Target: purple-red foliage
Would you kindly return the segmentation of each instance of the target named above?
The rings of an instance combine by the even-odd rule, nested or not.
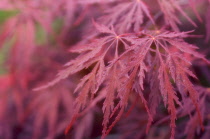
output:
[[[6,12],[15,10],[15,14],[0,23],[0,48],[5,58],[0,58],[4,60],[3,67],[4,72],[0,76],[0,138],[8,139],[13,138],[64,138],[64,129],[67,138],[83,139],[96,137],[100,135],[102,139],[114,136],[118,138],[185,138],[209,138],[209,100],[210,74],[208,58],[209,54],[210,22],[209,12],[210,2],[205,0],[99,0],[7,0],[0,0],[0,11]],[[64,68],[55,75],[63,64]],[[95,131],[101,129],[100,134]],[[206,49],[204,54],[201,49]],[[95,120],[100,121],[99,125]]]

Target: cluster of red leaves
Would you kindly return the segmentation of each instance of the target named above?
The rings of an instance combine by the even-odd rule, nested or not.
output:
[[[139,0],[60,0],[55,2],[51,0],[22,0],[18,1],[8,0],[1,0],[0,9],[5,11],[16,10],[17,14],[9,18],[1,25],[0,36],[0,47],[6,47],[6,43],[11,43],[8,61],[5,65],[9,66],[7,73],[1,77],[0,82],[4,85],[0,89],[1,98],[0,103],[0,128],[4,128],[4,133],[0,133],[0,137],[8,139],[17,134],[21,138],[38,138],[43,137],[54,138],[62,133],[67,124],[66,135],[74,125],[74,132],[71,136],[77,139],[82,139],[93,128],[93,118],[100,107],[103,113],[102,130],[102,139],[107,136],[127,110],[129,118],[121,123],[122,138],[131,138],[134,131],[137,138],[142,138],[148,133],[147,138],[155,138],[155,128],[162,124],[170,118],[171,138],[187,137],[191,138],[195,135],[202,135],[196,131],[200,128],[204,139],[209,136],[207,131],[209,127],[206,122],[209,118],[207,108],[208,104],[209,90],[204,87],[197,87],[199,77],[194,74],[192,63],[196,61],[202,61],[204,66],[208,66],[209,62],[204,55],[198,52],[198,47],[185,41],[186,38],[193,37],[193,31],[181,31],[189,22],[192,29],[198,26],[195,18],[190,17],[183,8],[193,11],[198,21],[206,23],[206,43],[209,39],[209,10],[199,11],[198,7],[210,4],[205,0],[201,0],[197,6],[198,0],[190,0],[186,3],[175,0],[153,0],[149,1]],[[66,49],[76,56],[66,63],[64,69],[59,72],[55,79],[43,86],[33,89],[35,87],[53,78],[55,72],[70,58],[65,53]],[[38,25],[44,30],[47,40],[39,46],[36,39]],[[182,134],[178,132],[176,120],[183,117],[189,117],[188,122],[182,122],[186,130]],[[24,131],[16,134],[12,132],[17,124]],[[53,24],[61,19],[59,34]],[[132,119],[140,122],[128,124]],[[79,32],[85,32],[82,39]],[[206,13],[206,20],[202,19],[204,13]],[[33,129],[28,128],[33,121]],[[74,40],[75,36],[78,41],[76,46]],[[69,38],[71,42],[63,42]],[[90,23],[90,18],[96,18]],[[78,30],[74,35],[74,29]],[[62,79],[66,80],[58,84]],[[205,74],[209,76],[209,71]],[[167,108],[167,112],[162,111]],[[68,126],[70,116],[71,120]],[[164,108],[160,109],[163,104]],[[24,134],[25,132],[31,135]]]

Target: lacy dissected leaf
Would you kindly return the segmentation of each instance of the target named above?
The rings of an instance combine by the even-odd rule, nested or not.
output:
[[[29,77],[27,77],[29,71],[29,67],[31,60],[36,44],[36,25],[37,23],[41,25],[45,30],[47,32],[52,32],[49,26],[50,22],[51,24],[51,19],[50,15],[41,9],[38,10],[36,6],[35,6],[33,2],[29,2],[19,1],[14,2],[8,1],[8,3],[9,7],[5,7],[5,10],[9,10],[11,8],[18,11],[15,15],[5,21],[3,25],[2,31],[0,35],[0,40],[1,40],[0,44],[1,46],[0,47],[3,47],[5,43],[10,43],[11,46],[10,53],[11,56],[9,57],[10,65],[10,71],[12,75],[13,73],[14,79],[15,80],[22,78],[19,82],[22,88],[26,88]],[[32,7],[34,8],[29,8]]]
[[[154,115],[156,114],[156,106],[153,108],[149,108],[151,104],[158,105],[161,98],[170,115],[171,138],[174,138],[176,125],[175,123],[177,116],[177,107],[181,107],[185,103],[184,101],[188,95],[195,107],[198,115],[198,119],[202,125],[202,121],[198,101],[197,91],[196,91],[188,76],[196,78],[192,71],[190,71],[190,66],[192,59],[190,56],[196,59],[201,59],[207,61],[204,56],[197,52],[197,47],[187,43],[183,40],[192,31],[186,32],[172,32],[159,30],[157,31],[143,31],[136,33],[131,33],[118,35],[114,32],[114,28],[99,24],[94,21],[92,22],[102,37],[98,38],[93,38],[89,44],[78,44],[69,51],[80,54],[76,58],[65,64],[66,68],[59,72],[56,79],[44,86],[37,88],[37,90],[46,88],[54,85],[62,79],[64,79],[71,75],[83,70],[88,69],[89,71],[81,80],[76,87],[74,92],[77,93],[77,97],[74,103],[74,110],[70,124],[66,129],[66,134],[74,124],[77,118],[80,117],[82,112],[87,111],[88,105],[92,105],[91,102],[95,100],[95,95],[103,88],[104,99],[103,108],[104,117],[102,125],[103,125],[102,138],[105,138],[122,116],[129,103],[130,95],[132,93],[138,94],[148,114],[148,118],[147,131],[152,123]],[[149,100],[150,104],[147,104],[147,100],[144,95],[145,86],[145,82],[147,75],[155,79],[150,79],[152,83],[150,85],[151,91],[155,91],[150,95]],[[180,100],[176,93],[180,93],[182,97]],[[177,86],[179,91],[175,90]],[[113,117],[113,121],[109,120]]]
[[[179,17],[178,19],[177,12],[178,12],[184,16],[192,25],[196,27],[196,25],[194,21],[183,11],[180,3],[178,2],[180,1],[172,0],[158,0],[158,2],[160,6],[162,12],[163,12],[166,22],[166,23],[170,24],[170,26],[174,29],[172,30],[179,31],[179,29],[177,25],[177,24],[181,24],[181,21]]]
[[[35,117],[34,119],[33,138],[36,139],[40,138],[40,136],[44,134],[46,137],[51,138],[55,138],[59,133],[57,132],[63,132],[63,131],[67,125],[66,118],[67,118],[72,115],[73,109],[72,104],[73,106],[73,98],[67,87],[63,86],[60,89],[59,87],[55,88],[46,90],[43,92],[34,92],[37,94],[33,94],[33,98],[31,102],[29,103],[28,110],[29,113],[33,113]],[[43,132],[42,130],[45,126],[48,129]],[[66,124],[65,125],[61,125],[61,124],[63,120]],[[58,109],[62,107],[62,111]],[[63,129],[59,131],[58,129],[61,128]],[[65,114],[65,115],[62,114],[66,113]]]
[[[186,55],[192,55],[197,58],[206,60],[203,55],[202,55],[195,51],[198,48],[185,42],[179,37],[185,37],[184,33],[172,33],[174,32],[168,33],[159,33],[155,34],[155,32],[150,32],[149,34],[145,34],[150,37],[154,42],[156,47],[154,51],[155,51],[156,54],[158,59],[154,64],[159,68],[158,72],[158,76],[160,87],[159,87],[165,106],[168,105],[168,110],[171,114],[171,125],[172,131],[171,136],[173,139],[175,134],[175,130],[176,110],[175,103],[180,105],[181,106],[181,102],[178,98],[175,91],[173,86],[170,80],[173,79],[178,88],[185,88],[184,92],[180,90],[181,95],[183,96],[187,96],[183,94],[181,93],[189,93],[191,99],[195,107],[198,114],[198,121],[199,119],[201,125],[203,124],[202,123],[200,111],[198,105],[198,99],[197,93],[193,85],[190,81],[188,75],[196,78],[196,76],[188,69],[190,61],[189,60],[191,59],[185,60],[188,58],[184,56]],[[171,51],[171,47],[178,49],[175,51]],[[170,34],[168,36],[164,35],[166,34]],[[182,51],[186,53],[183,55]],[[182,103],[185,103],[184,100]],[[177,35],[180,34],[180,36]]]
[[[144,61],[147,61],[147,58],[150,53],[155,52],[155,56],[152,58],[159,59],[154,62],[156,66],[156,70],[153,70],[153,72],[158,72],[158,77],[159,89],[164,103],[171,115],[171,138],[174,138],[175,134],[175,130],[176,124],[175,125],[176,115],[176,103],[180,106],[186,102],[182,102],[178,99],[177,94],[171,82],[172,78],[180,89],[179,84],[182,84],[186,91],[184,92],[187,93],[188,92],[193,103],[194,104],[199,116],[198,99],[197,93],[194,88],[188,77],[188,75],[196,78],[196,76],[188,69],[190,61],[186,59],[183,53],[205,60],[204,56],[195,51],[198,48],[185,42],[181,39],[186,37],[189,32],[180,32],[182,33],[153,31],[149,32],[141,32],[139,38],[131,37],[127,37],[127,40],[134,42],[130,46],[128,45],[123,53],[119,57],[117,61],[111,62],[111,66],[121,61],[126,62],[125,64],[118,68],[121,72],[118,76],[118,80],[123,79],[129,81],[121,81],[118,88],[114,83],[106,88],[114,90],[120,88],[117,92],[117,95],[120,99],[117,105],[113,108],[113,96],[114,92],[106,97],[104,105],[105,113],[103,136],[104,137],[109,133],[112,128],[123,114],[123,109],[127,106],[127,102],[129,98],[129,94],[133,89],[133,85],[136,84],[137,93],[139,93],[142,100],[149,115],[149,124],[152,120],[152,117],[146,103],[147,103],[140,92],[144,89],[144,82],[145,72],[148,72],[147,65]],[[112,118],[112,116],[118,109],[119,111],[116,117],[114,122],[108,127],[107,127],[109,119],[110,113]],[[120,40],[126,44],[123,40],[125,36],[121,35]],[[156,97],[157,103],[160,103],[158,97]],[[131,57],[127,58],[126,56],[130,53]],[[176,48],[176,51],[172,51],[171,48]],[[153,49],[153,43],[156,46]],[[153,110],[153,114],[155,114],[155,110]],[[138,81],[135,80],[139,77]],[[182,55],[182,58],[178,57]],[[113,84],[116,87],[112,87]],[[111,109],[113,110],[111,115]],[[200,115],[198,119],[201,119]],[[111,80],[108,82],[112,82]],[[111,101],[108,103],[107,101]],[[143,35],[143,37],[140,36]],[[108,92],[111,93],[111,91]]]
[[[47,87],[52,86],[61,80],[67,78],[68,76],[80,71],[83,69],[89,68],[91,65],[96,64],[96,66],[95,71],[100,71],[99,73],[97,72],[96,73],[102,76],[96,77],[101,79],[103,78],[100,78],[106,74],[102,72],[105,70],[109,70],[104,67],[105,60],[105,56],[107,56],[107,52],[111,49],[115,51],[115,55],[117,55],[119,39],[119,36],[116,36],[116,33],[112,30],[109,29],[102,25],[100,25],[94,22],[95,25],[98,30],[102,33],[109,33],[108,36],[103,37],[98,39],[96,39],[92,42],[86,45],[77,46],[70,50],[72,52],[76,52],[81,54],[75,59],[65,64],[65,65],[67,68],[61,71],[57,74],[57,78],[51,82],[50,81],[47,85],[34,89],[37,90],[47,88]],[[78,46],[78,50],[77,48]]]
[[[111,10],[109,9],[104,17],[102,17],[101,22],[107,24],[105,25],[109,26],[113,25],[116,29],[118,32],[123,33],[132,30],[138,32],[141,26],[144,22],[144,15],[146,15],[152,22],[154,25],[154,21],[148,9],[146,4],[141,0],[132,0],[131,2],[127,2],[121,3],[112,8]]]
[[[81,54],[79,57],[77,61],[68,63],[66,64],[71,68],[78,63],[81,58],[84,57],[84,62],[87,62],[82,64],[83,67],[81,69],[86,68],[95,63],[94,67],[91,72],[87,75],[83,77],[83,78],[75,90],[76,92],[80,90],[77,98],[75,102],[75,116],[79,114],[78,113],[87,105],[87,101],[91,100],[94,97],[92,97],[97,91],[101,85],[101,84],[107,80],[106,86],[107,94],[104,103],[103,112],[104,110],[104,117],[103,126],[104,124],[103,135],[104,137],[109,133],[115,122],[108,128],[107,127],[109,120],[109,118],[114,107],[115,93],[115,92],[119,87],[117,80],[120,76],[116,72],[120,70],[121,65],[116,63],[118,63],[119,55],[118,50],[119,42],[123,42],[123,43],[128,45],[127,42],[124,42],[125,40],[130,42],[130,38],[118,36],[117,37],[115,33],[104,26],[94,23],[97,29],[103,33],[107,33],[111,34],[110,36],[101,38],[102,39],[96,40],[102,42],[98,43],[94,43],[96,42],[91,43],[90,47],[96,47],[93,49],[87,49],[87,52],[86,52],[82,50],[85,54]],[[113,51],[114,56],[106,56],[107,51],[111,51],[109,50]],[[108,65],[105,65],[105,61],[106,57],[112,60],[108,62]],[[123,108],[122,107],[120,111],[121,115],[123,111]],[[86,55],[90,55],[91,57],[90,58],[86,57]],[[90,64],[86,66],[86,65],[89,61],[91,63]],[[116,121],[118,121],[120,117],[120,114],[117,119]],[[96,52],[94,51],[98,52],[94,55],[92,54]],[[89,92],[91,95],[90,99],[89,97]],[[112,77],[110,74],[113,73]],[[123,101],[121,103],[125,102],[127,101]],[[80,68],[77,68],[78,71]],[[128,99],[127,97],[126,100]]]

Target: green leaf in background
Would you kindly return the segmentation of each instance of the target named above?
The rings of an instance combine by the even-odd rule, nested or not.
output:
[[[13,38],[11,38],[8,42],[7,40],[3,46],[2,48],[1,46],[0,53],[0,75],[3,75],[7,73],[8,71],[8,67],[5,66],[5,62],[8,58],[11,46],[14,44],[15,40],[14,36]]]
[[[20,12],[17,10],[10,10],[4,11],[6,10],[0,10],[0,24],[4,23],[7,19],[18,14]]]
[[[37,45],[41,45],[46,43],[47,41],[47,36],[46,32],[41,25],[37,24],[36,27],[36,39],[35,37],[36,43]]]
[[[59,18],[55,20],[52,25],[53,29],[55,32],[56,33],[60,33],[64,23],[63,24],[63,19]]]

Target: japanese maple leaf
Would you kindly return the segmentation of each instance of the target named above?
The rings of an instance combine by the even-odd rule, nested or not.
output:
[[[105,24],[108,26],[109,26],[113,25],[115,28],[117,32],[122,33],[128,32],[132,30],[133,31],[137,32],[139,31],[141,26],[144,22],[144,15],[149,18],[152,22],[154,25],[154,21],[148,9],[146,4],[141,0],[133,0],[129,2],[123,2],[119,4],[118,4],[105,12],[106,15],[101,18],[101,23]]]
[[[185,103],[184,99],[185,99],[187,93],[189,93],[189,96],[196,108],[198,115],[200,123],[202,126],[202,121],[198,103],[198,98],[197,93],[193,85],[190,81],[188,76],[197,77],[188,69],[190,61],[183,53],[190,55],[196,58],[202,59],[207,62],[208,62],[204,57],[204,56],[196,52],[197,47],[193,45],[186,43],[181,39],[187,37],[187,32],[177,33],[173,32],[161,31],[148,31],[138,34],[144,36],[133,40],[134,45],[124,52],[123,55],[127,55],[124,53],[131,53],[131,57],[123,56],[119,56],[123,59],[128,59],[128,63],[121,70],[123,74],[127,74],[128,78],[123,80],[127,80],[121,88],[123,89],[118,92],[123,92],[122,102],[118,104],[122,106],[123,108],[126,104],[124,99],[128,100],[128,96],[129,92],[127,87],[129,87],[131,91],[133,87],[139,88],[137,91],[138,93],[145,89],[143,87],[145,72],[151,71],[148,74],[157,72],[159,74],[152,80],[158,80],[159,88],[164,103],[171,115],[171,138],[174,138],[175,132],[176,109],[175,104],[182,106],[182,103]],[[183,101],[180,101],[174,88],[170,80],[173,79],[182,96]],[[152,53],[155,53],[154,59],[153,64],[149,65],[151,58],[148,62],[149,55]],[[175,51],[171,51],[171,47],[177,50]],[[156,48],[152,48],[152,44],[154,44]],[[139,85],[137,87],[133,85],[135,84]],[[148,69],[148,65],[150,68]],[[144,100],[142,97],[142,101]],[[159,101],[156,102],[159,103]]]
[[[41,92],[38,92],[34,93],[32,98],[27,108],[27,113],[33,115],[34,115],[34,122],[33,124],[34,126],[32,138],[35,139],[41,138],[39,137],[44,134],[46,137],[50,138],[54,138],[60,133],[64,130],[67,125],[68,121],[67,118],[71,116],[72,114],[73,108],[71,107],[73,103],[73,97],[69,91],[69,88],[66,86],[58,86],[60,87],[50,88]],[[47,130],[43,132],[41,129],[46,126],[47,126]],[[62,107],[62,111],[58,110]],[[67,123],[65,124],[62,123]]]
[[[81,82],[76,86],[75,92],[79,92],[78,96],[75,102],[75,109],[73,119],[69,127],[71,127],[73,123],[78,116],[81,110],[85,108],[89,100],[93,98],[94,95],[98,90],[101,85],[105,80],[110,79],[114,86],[112,87],[108,85],[108,90],[113,91],[116,87],[119,88],[118,84],[114,85],[116,81],[118,75],[113,75],[112,78],[109,78],[110,71],[118,68],[114,64],[117,60],[119,56],[118,48],[120,42],[124,44],[125,48],[129,47],[128,42],[133,38],[132,36],[128,37],[118,36],[113,30],[108,28],[105,26],[94,23],[96,28],[102,33],[108,35],[98,39],[96,39],[88,45],[76,46],[70,50],[73,52],[81,53],[76,59],[69,62],[66,65],[67,68],[58,73],[57,78],[51,82],[46,85],[36,89],[37,90],[41,89],[46,88],[53,85],[62,79],[66,78],[70,75],[75,73],[83,69],[88,68],[92,65],[94,66],[91,72],[82,78]],[[109,105],[105,105],[104,108],[105,118],[103,123],[105,127],[104,128],[104,136],[109,132],[106,127],[108,123],[109,116],[112,114],[110,112],[113,108],[113,104]],[[107,96],[104,103],[113,103],[114,99],[112,92],[109,93],[111,94]],[[121,100],[122,105],[126,106],[126,100],[128,99],[127,94],[124,99]],[[113,51],[113,56],[107,55],[107,51]],[[111,63],[107,65],[105,60],[109,58]],[[128,93],[131,88],[130,84],[132,84],[132,79],[129,84]],[[89,93],[92,96],[89,99]],[[121,112],[123,109],[121,107]],[[67,130],[68,132],[68,127]]]
[[[164,31],[144,31],[137,33],[133,33],[118,35],[115,33],[113,28],[108,28],[104,25],[100,25],[94,22],[95,26],[98,31],[102,33],[103,37],[95,39],[87,45],[82,45],[76,46],[71,49],[72,52],[76,52],[80,54],[77,58],[67,63],[65,69],[59,72],[56,79],[44,86],[37,88],[37,90],[46,88],[55,84],[61,80],[66,78],[70,75],[92,66],[91,71],[81,79],[81,81],[77,86],[75,90],[78,94],[75,104],[74,114],[66,132],[69,130],[81,113],[94,98],[94,96],[102,85],[103,83],[105,89],[106,95],[103,107],[104,116],[103,125],[103,133],[102,138],[106,137],[114,126],[119,120],[124,112],[124,110],[129,102],[130,93],[138,93],[148,114],[148,122],[147,131],[152,123],[153,117],[147,105],[147,101],[144,97],[143,93],[144,89],[145,75],[153,73],[157,73],[156,78],[154,78],[153,87],[156,82],[163,101],[171,116],[171,138],[174,138],[175,131],[176,109],[175,105],[178,104],[180,107],[184,101],[180,101],[175,90],[171,80],[174,80],[178,89],[183,88],[185,90],[179,90],[184,100],[187,95],[183,95],[189,93],[189,96],[195,106],[199,116],[200,123],[202,123],[199,110],[197,93],[193,85],[190,81],[188,76],[196,77],[188,68],[191,61],[186,57],[184,53],[207,61],[204,56],[196,52],[197,47],[183,41],[189,32],[182,32],[180,33]],[[111,124],[109,119],[114,116],[115,115],[115,119]],[[119,52],[120,47],[124,52]]]
[[[192,25],[196,27],[197,26],[193,20],[183,11],[180,3],[178,2],[180,1],[172,0],[158,0],[159,6],[160,4],[161,11],[162,11],[164,15],[165,21],[167,23],[172,27],[174,31],[179,31],[179,29],[177,25],[182,23],[181,22],[180,20],[177,16],[177,12],[178,12],[184,16]]]
[[[39,23],[48,33],[52,32],[49,26],[51,23],[51,17],[48,13],[43,10],[39,8],[40,5],[37,6],[33,1],[16,1],[14,2],[8,1],[8,6],[4,7],[4,10],[11,10],[11,8],[16,11],[18,11],[18,13],[14,16],[10,18],[4,23],[2,31],[0,35],[0,47],[2,47],[4,43],[8,42],[8,41],[12,42],[12,47],[10,53],[11,53],[10,62],[11,60],[10,70],[11,74],[13,74],[15,80],[18,79],[22,78],[22,80],[18,83],[24,88],[26,88],[27,81],[28,79],[27,74],[30,63],[31,57],[33,55],[36,44],[35,38],[36,32],[36,24]]]

